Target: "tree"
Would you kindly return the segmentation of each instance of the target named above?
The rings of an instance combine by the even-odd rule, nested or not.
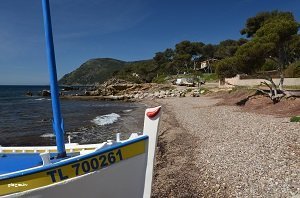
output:
[[[248,19],[245,28],[240,32],[253,39],[239,47],[235,54],[242,63],[241,65],[235,65],[235,67],[238,72],[250,74],[258,71],[264,64],[267,59],[271,59],[276,63],[276,67],[280,75],[279,89],[283,91],[284,70],[290,62],[298,57],[298,42],[292,42],[295,40],[297,41],[299,37],[297,34],[299,26],[291,12],[281,12],[275,11],[269,12],[261,13],[254,17]],[[270,88],[270,97],[274,103],[279,101],[283,95],[278,93],[277,87],[270,76],[267,75],[263,77],[271,83],[269,86],[266,82],[262,83],[266,85]],[[227,60],[224,60],[224,62],[219,64],[219,67],[223,67]],[[224,72],[224,69],[218,68],[218,72]],[[291,49],[293,49],[293,53],[291,53]]]
[[[270,58],[277,63],[277,69],[280,74],[280,78],[281,78],[279,86],[280,90],[283,90],[284,70],[290,62],[289,57],[289,50],[292,39],[297,35],[299,24],[295,21],[294,16],[290,13],[275,12],[271,13],[272,17],[266,20],[260,28],[256,32],[252,42],[258,45],[262,46],[262,52],[259,54],[266,59]],[[270,77],[267,78],[273,85],[274,83]],[[276,89],[275,87],[272,88]]]
[[[237,51],[238,47],[246,43],[248,40],[242,38],[238,40],[239,41],[229,39],[224,41],[220,42],[220,44],[216,47],[215,58],[220,59],[222,59],[228,57],[234,56],[235,52]]]
[[[216,72],[219,76],[221,80],[225,78],[230,78],[235,76],[240,72],[240,68],[238,68],[243,66],[244,62],[241,57],[237,56],[231,56],[233,57],[228,57],[220,61],[215,64],[216,70]]]
[[[168,48],[163,52],[165,57],[168,61],[172,61],[174,57],[174,53],[175,54],[173,49],[169,48]]]
[[[211,44],[208,44],[202,47],[202,60],[204,60],[208,59],[216,57],[215,56],[216,48],[217,47]]]
[[[177,68],[180,65],[187,71],[193,67],[195,68],[196,61],[202,56],[204,43],[200,42],[193,42],[187,41],[183,41],[175,45],[175,53],[173,63],[174,61],[174,65],[177,65]]]
[[[289,12],[280,12],[276,10],[275,11],[269,12],[261,12],[256,15],[256,16],[248,18],[246,22],[246,26],[239,32],[243,35],[246,35],[247,38],[250,38],[254,36],[257,31],[258,30],[263,26],[265,22],[272,18],[280,16],[285,17],[292,17],[293,19],[293,14]]]
[[[295,62],[299,60],[300,60],[300,36],[298,33],[297,35],[293,35],[289,43],[288,42],[289,49],[287,53],[288,58],[289,62],[290,63]]]
[[[173,68],[172,68],[171,62],[173,61],[175,52],[174,51],[173,49],[169,48],[168,48],[163,52],[157,52],[153,58],[154,61],[157,66],[157,75],[166,74],[173,74],[177,72],[173,70],[175,69]]]

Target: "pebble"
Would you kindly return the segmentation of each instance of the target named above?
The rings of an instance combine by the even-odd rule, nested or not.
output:
[[[299,123],[293,123],[289,122],[289,118],[280,118],[269,115],[264,115],[242,112],[239,107],[225,106],[215,106],[218,100],[207,97],[186,97],[182,98],[171,98],[163,100],[158,100],[167,110],[172,111],[174,118],[179,122],[181,127],[185,129],[184,133],[192,135],[196,137],[197,141],[190,143],[193,147],[195,158],[196,167],[205,167],[204,172],[199,170],[202,181],[198,184],[199,188],[203,188],[203,184],[208,185],[212,184],[215,191],[208,192],[212,196],[223,192],[230,197],[271,197],[289,197],[292,195],[298,197],[300,192],[300,145],[299,141],[300,135],[299,131],[300,127]],[[221,181],[224,187],[220,187],[220,184],[210,182],[213,177],[215,182]],[[206,189],[198,189],[202,192]],[[195,171],[194,175],[200,174]]]

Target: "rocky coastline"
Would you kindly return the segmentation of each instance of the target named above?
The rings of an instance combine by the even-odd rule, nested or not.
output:
[[[183,97],[188,96],[199,97],[201,93],[205,90],[201,91],[199,87],[193,87],[177,86],[170,84],[143,83],[143,84],[130,83],[125,81],[114,79],[112,79],[100,85],[94,87],[94,89],[86,90],[81,94],[76,93],[70,94],[64,91],[61,95],[62,98],[67,99],[84,99],[113,100],[134,101],[138,101],[150,99],[161,99],[173,97]]]

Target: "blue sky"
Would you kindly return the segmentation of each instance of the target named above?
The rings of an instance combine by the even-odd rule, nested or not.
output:
[[[239,30],[243,28],[246,19],[262,11],[271,11],[275,9],[293,12],[296,19],[300,22],[300,0],[184,0],[61,0],[50,0],[52,15],[52,19],[58,75],[59,78],[75,69],[90,58],[109,57],[128,61],[152,58],[156,52],[169,48],[173,48],[175,44],[183,40],[198,41],[216,44],[225,39],[237,39],[241,37]],[[44,31],[42,17],[41,0],[1,0],[0,5],[0,84],[48,84],[48,72],[45,51]]]

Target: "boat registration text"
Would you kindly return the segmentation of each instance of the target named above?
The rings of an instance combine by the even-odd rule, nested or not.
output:
[[[38,168],[35,170],[28,171],[22,174],[15,174],[10,177],[0,179],[0,195],[6,195],[38,188],[56,183],[90,173],[94,172],[103,168],[108,167],[123,160],[125,160],[136,156],[145,153],[148,139],[142,139],[135,142],[128,144],[117,146],[105,152],[95,152],[95,155],[88,155],[91,157],[83,157],[79,158],[75,161],[60,163],[62,164],[55,167],[48,165],[47,169],[46,167]]]

